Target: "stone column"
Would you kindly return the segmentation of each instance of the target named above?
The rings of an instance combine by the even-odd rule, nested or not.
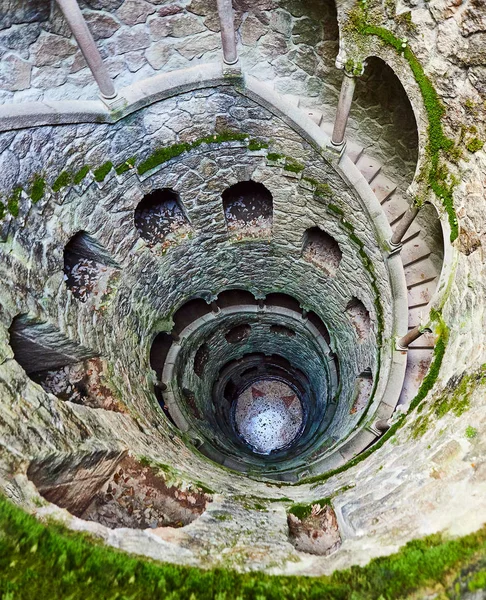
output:
[[[424,334],[430,332],[430,330],[421,326],[417,326],[412,329],[404,336],[397,341],[397,350],[404,350],[408,349],[408,346]]]
[[[391,239],[391,243],[392,247],[400,246],[401,241],[418,214],[420,209],[416,205],[412,204],[408,209],[399,222]]]
[[[76,0],[56,0],[61,10],[96,81],[99,87],[102,97],[106,99],[113,99],[116,95],[115,87],[96,45],[78,5]]]
[[[218,11],[220,20],[224,64],[233,65],[238,62],[238,58],[236,46],[236,36],[234,26],[234,17],[233,13],[232,0],[217,0]]]
[[[346,128],[349,116],[356,83],[356,76],[344,70],[344,75],[337,109],[331,141],[332,146],[337,149],[341,149],[344,145],[344,140]]]

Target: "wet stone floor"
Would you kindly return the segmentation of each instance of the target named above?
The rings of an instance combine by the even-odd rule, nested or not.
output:
[[[254,383],[243,391],[237,399],[235,414],[235,421],[237,430],[242,439],[258,454],[269,454],[274,451],[289,445],[300,433],[303,421],[303,411],[301,402],[293,389],[281,381],[269,379],[263,379]]]

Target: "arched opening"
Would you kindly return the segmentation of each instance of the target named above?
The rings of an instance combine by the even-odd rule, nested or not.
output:
[[[331,277],[335,275],[342,259],[342,252],[336,240],[327,233],[318,227],[312,227],[305,232],[304,237],[302,256],[306,260],[311,262],[325,271]]]
[[[223,207],[228,231],[238,237],[245,238],[252,238],[267,237],[271,235],[273,219],[273,201],[271,193],[263,184],[251,180],[237,183],[224,191],[222,195]]]
[[[211,312],[211,308],[206,301],[200,298],[196,298],[189,301],[177,310],[173,317],[174,325],[172,332],[173,336],[177,336],[190,324],[197,319]]]
[[[131,457],[126,452],[100,451],[67,455],[58,454],[34,461],[30,465],[27,473],[29,478],[36,486],[40,494],[47,500],[67,510],[72,514],[82,519],[99,523],[111,529],[122,527],[141,529],[161,527],[183,527],[198,518],[206,508],[206,504],[213,498],[196,488],[186,493],[182,492],[162,476],[160,470]]]
[[[264,301],[267,306],[275,306],[285,308],[291,310],[295,312],[302,312],[299,302],[293,297],[283,293],[271,293],[266,296]]]
[[[161,243],[163,250],[175,244],[188,236],[190,229],[189,222],[182,208],[179,194],[172,189],[164,188],[155,191],[144,197],[136,208],[134,216],[135,225],[140,235],[146,242],[149,248]]]
[[[61,400],[94,408],[126,413],[126,408],[120,400],[119,395],[110,384],[109,368],[107,362],[98,356],[96,352],[71,340],[50,323],[37,321],[26,315],[19,315],[13,321],[10,328],[10,343],[13,350],[15,359],[27,373],[31,380],[40,385],[46,392],[54,395]]]
[[[66,285],[74,297],[81,302],[86,302],[90,296],[95,297],[95,303],[98,308],[107,302],[116,289],[117,282],[119,278],[119,269],[118,265],[104,247],[93,237],[83,230],[73,236],[64,248],[64,276]]]
[[[232,328],[232,329],[225,334],[225,338],[228,343],[233,344],[239,343],[245,340],[250,336],[251,332],[251,326],[248,324],[242,324]]]
[[[210,357],[210,350],[208,344],[203,343],[196,352],[194,359],[194,371],[197,376],[201,378],[204,374],[204,371]]]
[[[217,301],[217,305],[221,308],[223,308],[240,305],[256,305],[256,300],[252,293],[248,291],[235,289],[233,290],[229,289],[222,292],[218,295]]]
[[[366,152],[379,159],[382,164],[386,164],[386,172],[404,191],[413,179],[418,158],[418,131],[415,116],[408,96],[400,81],[391,68],[381,58],[371,56],[366,59],[366,65],[363,75],[357,79],[356,87],[351,110],[348,137],[368,147]],[[361,127],[366,122],[366,131]]]
[[[362,302],[357,298],[352,298],[348,303],[346,307],[346,311],[352,322],[357,334],[359,341],[364,341],[370,332],[371,325],[370,314]]]

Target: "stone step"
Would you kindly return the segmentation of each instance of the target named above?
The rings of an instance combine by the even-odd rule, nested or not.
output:
[[[378,175],[381,169],[381,165],[379,161],[364,154],[357,159],[356,165],[365,178],[369,184]]]
[[[405,276],[408,287],[418,284],[418,283],[432,280],[437,277],[437,271],[435,266],[431,259],[427,257],[423,260],[413,262],[411,265],[404,268]]]
[[[385,213],[390,224],[393,225],[400,220],[408,209],[409,205],[406,199],[402,195],[395,192],[394,194],[390,196],[387,200],[382,203],[382,207]]]
[[[431,300],[437,286],[437,281],[435,278],[433,281],[425,282],[413,287],[408,290],[408,306],[411,307],[422,306],[428,304]]]
[[[324,132],[327,136],[331,137],[333,129],[333,124],[325,121],[321,121],[320,126],[320,127]]]
[[[407,353],[407,364],[404,382],[398,404],[407,407],[416,395],[419,388],[428,370],[433,357],[433,348],[429,349],[409,349]]]
[[[346,147],[346,152],[350,159],[355,163],[359,160],[363,153],[364,148],[361,146],[353,142],[347,142]]]
[[[285,94],[284,97],[289,103],[297,107],[299,107],[300,103],[300,97],[297,95],[289,94]]]
[[[416,237],[420,234],[421,230],[420,226],[418,225],[417,221],[414,221],[410,226],[406,232],[403,238],[402,243],[403,244],[407,243],[410,239],[412,239]],[[396,222],[392,227],[392,228],[394,232],[398,224],[398,222]]]
[[[426,307],[416,307],[414,308],[409,308],[408,313],[408,326],[410,329],[415,327],[423,322],[423,317],[427,317],[428,311]]]
[[[403,243],[400,253],[403,264],[405,268],[411,264],[419,261],[431,256],[431,251],[427,244],[420,236],[420,229],[414,237]]]
[[[397,188],[397,186],[381,172],[373,179],[373,181],[371,184],[371,188],[376,196],[382,205],[394,192]]]

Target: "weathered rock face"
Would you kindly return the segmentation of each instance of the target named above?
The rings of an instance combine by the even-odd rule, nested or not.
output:
[[[265,0],[257,4],[234,0],[242,73],[271,85],[259,96],[237,77],[152,97],[128,113],[112,111],[109,124],[75,114],[54,125],[26,125],[0,134],[0,190],[2,194],[0,324],[0,489],[22,507],[61,517],[74,528],[89,530],[117,547],[163,560],[206,567],[221,566],[316,575],[393,551],[408,540],[439,530],[458,535],[479,528],[485,517],[484,336],[484,149],[484,5],[474,0],[462,6],[449,1],[387,3],[387,10],[368,1],[370,14],[414,51],[426,79],[417,79],[406,56],[372,36],[358,36],[349,19],[353,2],[324,3]],[[199,445],[215,432],[200,415],[212,415],[211,390],[225,360],[239,361],[247,353],[282,354],[313,381],[325,370],[309,339],[296,343],[308,320],[329,345],[340,380],[316,385],[334,411],[318,447],[311,448],[294,474],[278,484],[246,475]],[[379,403],[401,357],[393,348],[398,334],[396,313],[406,302],[396,295],[397,284],[423,260],[412,251],[403,271],[392,270],[387,239],[392,236],[377,198],[394,226],[405,212],[386,205],[392,182],[376,179],[380,167],[404,190],[411,181],[414,194],[427,177],[431,109],[422,96],[424,81],[436,90],[442,128],[453,141],[440,148],[442,196],[451,193],[460,227],[459,237],[451,246],[443,198],[433,194],[409,233],[412,244],[422,230],[434,262],[439,254],[435,205],[445,232],[445,266],[437,293],[414,306],[415,324],[430,325],[440,336],[424,402],[404,420],[411,398],[388,422]],[[158,74],[220,60],[220,37],[216,3],[131,0],[86,0],[79,4],[118,90]],[[12,103],[35,102],[33,112],[58,100],[96,100],[98,90],[63,17],[53,3],[7,1],[0,3],[0,101],[7,116]],[[271,294],[294,298],[300,318],[229,316],[221,330],[206,324],[181,341],[180,392],[186,402],[163,410],[157,399],[168,397],[162,385],[164,362],[151,369],[150,352],[155,336],[164,331],[177,344],[177,309],[198,297],[216,313],[228,308],[220,299],[231,289],[250,295],[257,315]],[[367,151],[361,172],[346,162],[354,147],[341,159],[322,148],[334,116],[342,75],[334,66],[340,36],[341,62],[368,63],[357,86],[348,131]],[[249,180],[266,188],[272,208],[258,214],[225,204],[225,190]],[[352,447],[353,432],[362,430],[371,444],[391,423],[393,435],[348,469],[340,467],[360,450]],[[172,206],[146,208],[142,202],[156,190],[169,190]],[[172,410],[193,410],[187,430]],[[302,519],[289,511],[292,502],[311,509]],[[425,267],[408,292],[431,278]],[[273,102],[272,85],[290,104]]]

